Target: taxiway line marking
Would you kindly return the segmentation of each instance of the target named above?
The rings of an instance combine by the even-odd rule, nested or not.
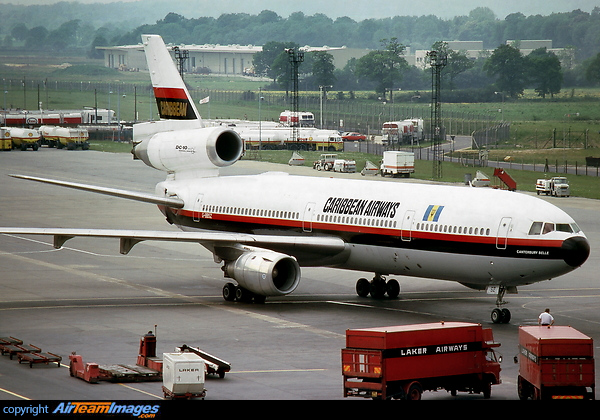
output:
[[[22,399],[27,400],[31,400],[31,399],[16,393],[15,393],[3,388],[0,388],[0,391],[3,392],[4,392],[10,395],[15,396]]]

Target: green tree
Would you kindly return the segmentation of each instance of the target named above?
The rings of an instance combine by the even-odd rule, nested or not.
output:
[[[464,51],[457,51],[449,48],[447,42],[439,41],[432,45],[432,50],[445,53],[447,57],[447,63],[442,72],[442,86],[451,89],[455,89],[455,80],[458,75],[474,67],[475,63],[467,55]]]
[[[562,85],[563,78],[560,60],[554,53],[550,52],[544,47],[532,51],[527,57],[529,79],[533,84],[533,86],[538,95],[544,98],[549,94],[551,97],[560,92]]]
[[[285,54],[285,48],[297,48],[297,45],[290,43],[271,41],[264,44],[262,51],[256,53],[253,57],[253,63],[256,74],[265,75],[276,81],[281,72],[282,68],[288,68],[284,65],[287,58],[287,54]]]
[[[499,91],[506,92],[511,98],[517,98],[523,94],[526,83],[526,63],[525,59],[518,48],[504,44],[495,49],[489,59],[487,59],[484,65],[484,71],[490,76],[496,76],[496,86]]]
[[[384,49],[372,51],[358,60],[356,67],[356,73],[358,77],[363,77],[376,83],[376,93],[380,94],[385,100],[387,91],[390,91],[390,101],[394,102],[392,92],[397,82],[401,80],[403,70],[407,68],[408,64],[405,58],[403,57],[406,47],[398,42],[396,37],[390,40],[382,39],[381,44]]]
[[[588,61],[587,68],[586,66],[585,73],[586,79],[591,82],[596,84],[600,82],[600,52],[595,57]]]
[[[315,51],[310,54],[312,59],[312,75],[315,86],[332,86],[336,80],[334,75],[335,67],[333,63],[333,56],[329,53],[325,51]]]

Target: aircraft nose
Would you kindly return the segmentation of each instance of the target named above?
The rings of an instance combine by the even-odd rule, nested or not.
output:
[[[590,252],[590,247],[589,243],[587,239],[583,237],[571,237],[563,242],[561,249],[562,249],[564,255],[564,259],[567,264],[573,267],[578,267],[584,263],[589,256]]]

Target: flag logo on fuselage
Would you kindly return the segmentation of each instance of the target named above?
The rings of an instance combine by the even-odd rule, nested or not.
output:
[[[437,222],[443,209],[444,209],[444,206],[436,205],[429,205],[423,216],[423,221],[430,221]]]

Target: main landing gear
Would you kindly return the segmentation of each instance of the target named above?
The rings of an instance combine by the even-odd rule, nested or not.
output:
[[[374,278],[370,281],[364,278],[359,279],[356,284],[356,291],[359,296],[366,297],[370,294],[374,298],[379,299],[383,298],[386,294],[393,299],[397,298],[400,292],[400,286],[397,280],[393,279],[387,280],[382,276],[377,273]]]
[[[222,293],[223,297],[226,301],[235,301],[249,303],[253,302],[256,303],[265,303],[266,299],[266,296],[260,295],[252,292],[238,285],[229,282],[224,285]]]
[[[506,287],[502,286],[498,286],[497,298],[496,302],[497,308],[493,309],[491,315],[492,322],[496,324],[506,324],[510,322],[511,316],[511,312],[506,308],[502,308],[500,307],[508,302],[503,300],[504,295],[506,292]]]

